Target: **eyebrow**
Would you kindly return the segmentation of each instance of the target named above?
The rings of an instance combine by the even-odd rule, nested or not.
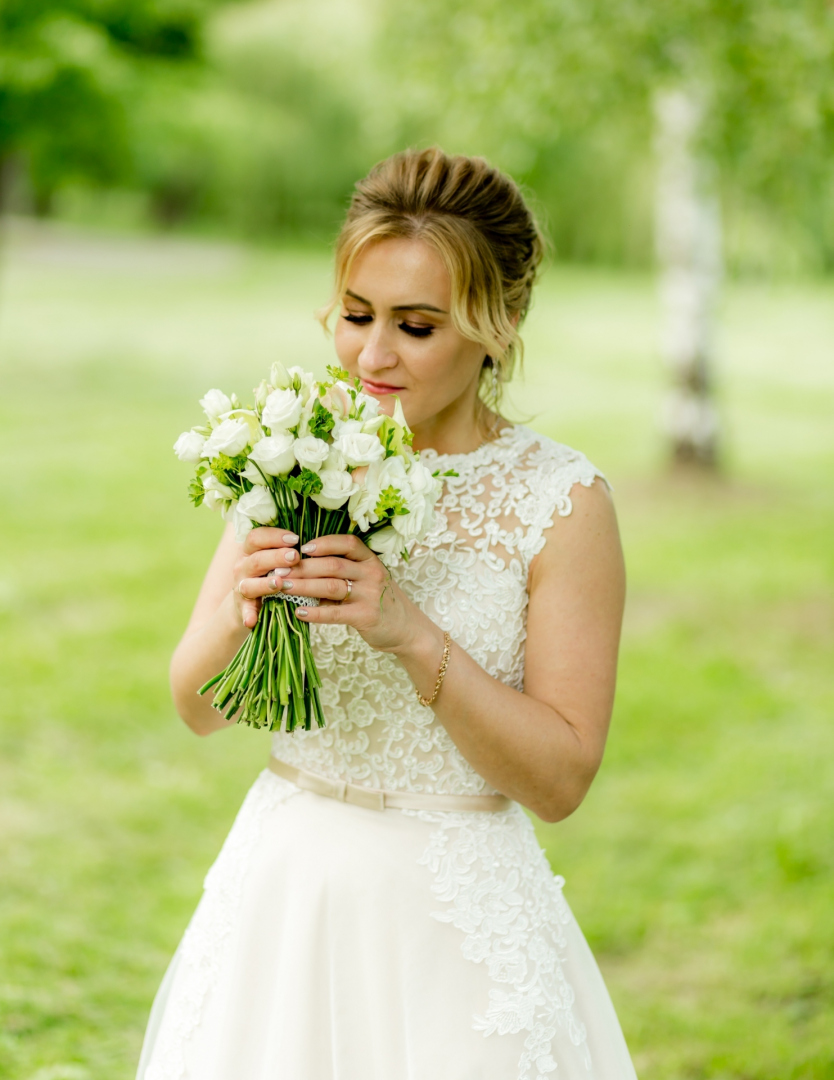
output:
[[[435,306],[425,303],[415,303],[395,306],[390,310],[395,311],[428,311],[443,314],[448,314],[448,312]],[[364,304],[369,307],[373,307],[370,301],[349,290],[345,290],[346,295]]]

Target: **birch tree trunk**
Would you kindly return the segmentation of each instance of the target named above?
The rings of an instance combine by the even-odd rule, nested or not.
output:
[[[719,208],[705,163],[698,155],[696,143],[703,112],[695,94],[678,89],[659,93],[655,100],[657,172],[656,209],[656,247],[659,264],[663,323],[661,347],[670,378],[663,409],[663,423],[674,463],[716,467],[718,446],[718,419],[713,396],[713,365],[715,308],[722,277],[722,252]]]

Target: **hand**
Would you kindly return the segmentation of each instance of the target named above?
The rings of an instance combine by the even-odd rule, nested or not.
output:
[[[407,646],[417,626],[426,618],[395,583],[389,571],[377,556],[357,536],[345,534],[320,537],[302,547],[301,552],[308,557],[293,565],[291,573],[284,576],[279,586],[292,595],[318,598],[323,602],[317,607],[295,607],[295,616],[308,623],[352,625],[372,647],[382,651],[399,652]]]
[[[235,564],[233,574],[233,597],[237,611],[243,625],[251,629],[257,622],[262,597],[280,592],[283,580],[300,560],[300,555],[292,545],[297,544],[299,538],[295,534],[273,527],[259,527],[251,530],[247,535],[243,545],[244,554]]]

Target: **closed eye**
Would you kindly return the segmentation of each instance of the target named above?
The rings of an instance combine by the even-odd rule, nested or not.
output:
[[[348,322],[359,325],[365,325],[371,322],[372,318],[371,314],[356,314],[348,313],[342,317]]]
[[[431,326],[417,326],[404,322],[399,324],[400,329],[411,336],[423,338],[424,337],[429,337],[435,328]]]

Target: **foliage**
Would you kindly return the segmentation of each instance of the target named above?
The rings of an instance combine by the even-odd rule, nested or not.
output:
[[[733,411],[734,481],[671,486],[656,472],[653,288],[643,277],[574,270],[550,272],[526,329],[528,388],[515,395],[540,429],[586,450],[613,480],[631,578],[617,708],[605,762],[585,804],[571,819],[539,833],[606,976],[643,1080],[815,1080],[830,1075],[834,956],[831,913],[834,854],[831,653],[834,648],[830,421],[834,400],[831,285],[728,287],[722,395]],[[20,460],[3,509],[0,617],[4,671],[0,759],[0,966],[0,1060],[7,1080],[44,1076],[112,1080],[132,1078],[150,1001],[244,793],[267,758],[268,741],[245,729],[197,740],[174,716],[167,687],[167,664],[217,540],[217,522],[185,505],[171,442],[193,415],[193,400],[208,382],[253,384],[271,357],[314,360],[322,372],[333,351],[309,314],[326,294],[330,266],[324,256],[121,242],[57,234],[9,256],[0,344],[2,448]]]
[[[111,183],[125,176],[131,159],[125,115],[130,88],[140,62],[150,57],[178,60],[194,58],[198,48],[201,11],[194,0],[5,0],[0,9],[0,184],[12,160],[24,158],[37,209],[47,211],[57,186],[71,178]]]
[[[558,244],[569,254],[582,251],[571,236],[587,179],[598,188],[592,202],[608,225],[615,225],[605,207],[607,199],[623,205],[623,175],[635,171],[641,180],[645,157],[650,156],[653,98],[659,88],[683,85],[705,102],[704,152],[719,165],[726,194],[737,216],[764,207],[802,225],[825,262],[834,266],[834,207],[831,160],[834,143],[834,91],[830,77],[834,55],[834,9],[822,0],[732,0],[685,0],[681,2],[533,0],[517,9],[492,0],[427,0],[413,25],[408,58],[420,112],[431,117],[430,125],[471,146],[482,145],[539,191],[544,173],[551,188],[566,167],[575,171],[566,202],[552,201]],[[400,30],[393,12],[387,40],[392,45]],[[619,223],[619,247],[626,247],[626,218]],[[606,252],[602,236],[593,243],[600,255]]]

